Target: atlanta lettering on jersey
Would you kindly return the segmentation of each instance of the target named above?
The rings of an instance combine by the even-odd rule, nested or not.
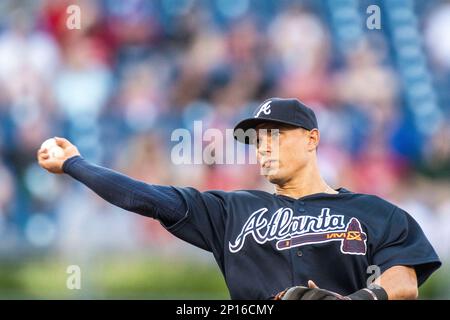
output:
[[[332,241],[342,241],[341,251],[344,253],[357,254],[365,254],[365,245],[366,235],[362,232],[360,223],[356,218],[352,218],[348,224],[344,224],[344,215],[330,215],[330,208],[322,208],[320,216],[294,216],[291,208],[280,207],[268,220],[268,208],[262,208],[252,213],[244,225],[241,231],[234,242],[229,242],[229,248],[230,252],[235,253],[241,250],[248,236],[251,236],[257,243],[262,244],[274,240],[286,240],[277,242],[277,250],[284,250],[295,246]],[[350,242],[353,241],[363,242],[356,246]]]

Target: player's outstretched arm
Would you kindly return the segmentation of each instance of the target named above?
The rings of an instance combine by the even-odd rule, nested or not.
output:
[[[173,187],[167,186],[150,185],[133,179],[127,176],[106,168],[92,164],[82,158],[77,148],[71,143],[67,139],[55,137],[56,143],[61,148],[63,152],[56,157],[50,155],[49,150],[40,148],[37,153],[38,162],[41,167],[52,173],[58,174],[65,173],[84,184],[105,200],[123,209],[154,218],[158,219],[168,226],[173,224],[183,218],[186,212],[186,206],[182,197]]]

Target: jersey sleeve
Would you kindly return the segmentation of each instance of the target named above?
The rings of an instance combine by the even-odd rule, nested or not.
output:
[[[227,213],[226,206],[226,192],[220,191],[213,191],[201,192],[193,188],[188,187],[186,188],[174,188],[182,197],[185,203],[186,208],[186,212],[183,218],[171,225],[163,225],[167,230],[177,237],[189,243],[206,250],[215,253],[219,253],[223,251],[225,229],[226,217]]]
[[[176,222],[183,218],[186,211],[185,203],[174,187],[169,186],[151,185],[131,178],[116,171],[93,164],[87,161],[80,156],[75,156],[66,160],[63,165],[63,171],[75,179],[87,186],[105,200],[114,205],[126,210],[159,220],[164,223],[171,224]]]
[[[391,216],[388,222],[388,226],[383,236],[376,247],[373,257],[373,263],[381,268],[381,273],[393,266],[400,265],[414,267],[416,272],[419,286],[435,271],[440,267],[441,263],[438,256],[417,222],[406,212],[396,207],[395,207]]]

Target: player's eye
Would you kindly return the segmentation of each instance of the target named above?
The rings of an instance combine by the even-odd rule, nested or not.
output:
[[[279,137],[281,133],[279,129],[274,129],[270,131],[272,132],[271,133],[272,137],[277,138],[275,137]]]

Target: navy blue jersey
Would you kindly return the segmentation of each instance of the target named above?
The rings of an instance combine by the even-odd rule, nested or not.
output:
[[[420,286],[441,264],[437,255],[419,226],[410,215],[394,205],[375,196],[353,193],[341,188],[338,194],[319,193],[296,199],[260,191],[238,191],[232,192],[216,191],[200,192],[192,188],[151,185],[138,181],[109,169],[91,164],[78,155],[65,161],[62,170],[90,188],[107,201],[124,209],[157,219],[174,235],[198,247],[212,252],[224,276],[232,299],[268,299],[288,287],[299,285],[307,286],[307,280],[313,280],[319,287],[345,295],[367,287],[368,266],[377,265],[382,272],[395,265],[414,266]]]
[[[232,299],[268,299],[289,286],[306,285],[308,280],[313,280],[320,287],[346,295],[367,287],[367,280],[371,273],[367,273],[368,266],[375,265],[380,268],[381,273],[394,265],[415,266],[420,286],[440,265],[439,258],[416,221],[406,212],[376,196],[354,193],[342,188],[338,194],[314,194],[297,199],[255,190],[230,192],[216,191],[200,192],[192,188],[175,188],[185,200],[187,211],[184,217],[174,224],[165,227],[174,235],[196,246],[212,252],[224,276]]]

